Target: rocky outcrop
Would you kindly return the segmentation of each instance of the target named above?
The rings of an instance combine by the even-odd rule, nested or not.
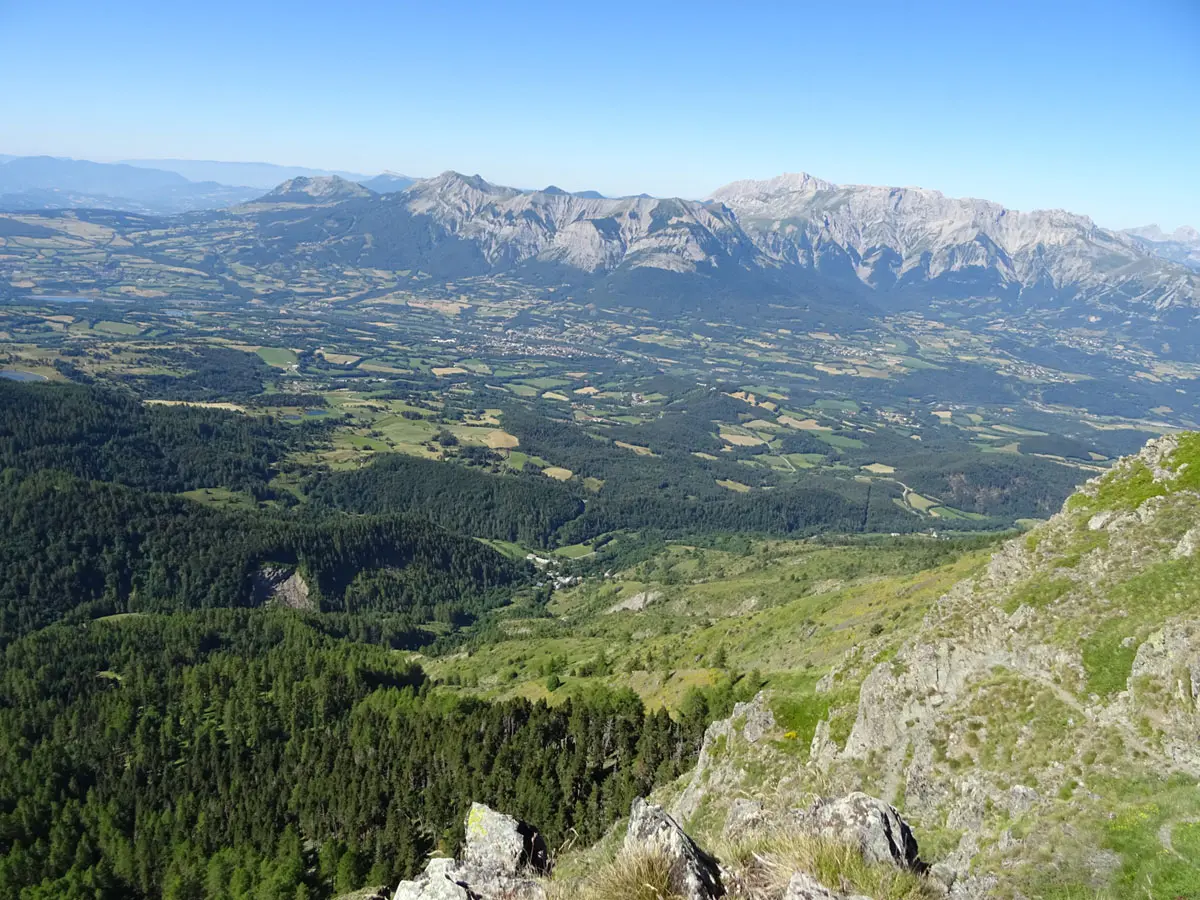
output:
[[[254,574],[254,591],[256,602],[261,605],[270,605],[302,610],[316,610],[315,600],[310,596],[310,588],[298,570],[290,566],[264,565]]]
[[[662,596],[661,591],[641,591],[615,603],[606,611],[610,614],[625,611],[631,611],[636,612],[644,610],[650,605],[658,601]]]
[[[671,884],[687,900],[712,900],[725,896],[726,891],[721,879],[720,867],[716,860],[701,849],[662,808],[639,798],[633,804],[623,848],[624,853],[659,853],[669,861]]]
[[[436,858],[429,861],[424,873],[414,880],[401,882],[393,895],[393,900],[479,900],[479,895],[471,891],[457,879],[457,865],[454,860],[445,858]]]
[[[677,818],[686,821],[696,814],[705,798],[715,795],[734,796],[746,778],[745,767],[736,763],[724,764],[735,743],[741,746],[760,744],[765,734],[775,728],[775,721],[765,693],[760,691],[750,702],[736,704],[730,718],[713,722],[706,731],[696,765],[685,789],[672,807],[672,812]]]
[[[461,861],[445,858],[431,859],[423,874],[412,880],[400,882],[392,900],[545,900],[546,892],[538,877],[549,873],[549,861],[545,842],[533,827],[512,817],[497,812],[481,804],[474,803],[466,817],[466,842]]]
[[[892,806],[861,792],[856,792],[835,800],[819,800],[809,809],[796,815],[796,826],[814,836],[837,843],[859,847],[866,862],[877,864],[891,864],[918,872],[924,872],[927,868],[920,858],[917,842],[909,826]]]

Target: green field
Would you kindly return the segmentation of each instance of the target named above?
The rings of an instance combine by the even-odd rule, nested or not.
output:
[[[269,347],[260,347],[256,352],[260,358],[269,365],[281,368],[286,368],[295,365],[298,361],[298,357],[294,351],[285,348]]]

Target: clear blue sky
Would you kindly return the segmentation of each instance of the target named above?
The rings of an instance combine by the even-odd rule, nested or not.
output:
[[[1010,0],[1001,4],[912,0],[807,3],[610,2],[257,2],[0,0],[0,55],[6,75],[0,97],[0,152],[112,160],[130,156],[244,160],[426,175],[452,168],[507,184],[700,197],[729,180],[803,170],[839,182],[921,185],[959,196],[987,197],[1017,208],[1061,207],[1088,214],[1107,226],[1200,224],[1200,0]]]

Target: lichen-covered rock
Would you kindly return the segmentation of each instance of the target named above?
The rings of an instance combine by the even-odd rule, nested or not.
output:
[[[782,900],[870,900],[870,898],[860,895],[849,895],[833,892],[811,876],[806,873],[798,872],[790,880]]]
[[[865,860],[872,863],[886,863],[920,872],[927,868],[920,859],[917,842],[911,829],[892,806],[862,792],[855,792],[836,800],[819,800],[809,810],[800,812],[796,817],[796,825],[812,835],[841,843],[859,847]]]
[[[466,819],[466,844],[463,856],[463,865],[468,868],[493,873],[499,876],[516,876],[528,870],[544,875],[548,870],[548,853],[544,839],[533,827],[510,816],[497,812],[482,804],[473,803]]]
[[[715,859],[702,850],[662,808],[638,797],[633,804],[624,844],[624,853],[655,852],[663,854],[670,861],[672,885],[687,900],[712,900],[725,896],[719,865]]]

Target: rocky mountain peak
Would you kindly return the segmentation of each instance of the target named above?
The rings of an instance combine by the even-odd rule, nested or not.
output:
[[[417,181],[404,191],[409,209],[414,213],[429,214],[440,220],[460,222],[475,215],[495,201],[519,196],[520,192],[512,188],[498,186],[487,181],[477,174],[469,176],[453,171],[447,171],[435,177]]]
[[[281,202],[296,203],[335,203],[354,198],[369,197],[372,192],[360,185],[335,175],[328,176],[301,176],[287,180],[260,198],[258,202],[275,203]]]
[[[785,198],[809,197],[817,192],[834,190],[839,186],[804,172],[783,174],[767,180],[739,180],[723,186],[712,193],[711,199],[723,202],[730,206],[750,210],[758,205],[770,206]]]

